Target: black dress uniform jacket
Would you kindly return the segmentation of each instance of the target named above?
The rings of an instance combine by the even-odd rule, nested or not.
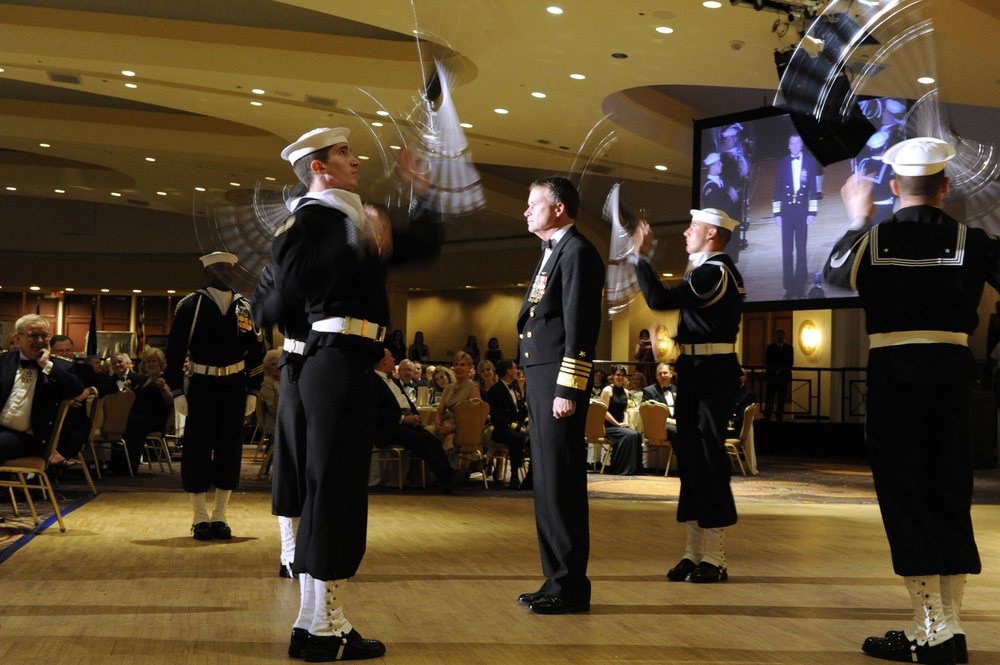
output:
[[[544,574],[548,580],[539,590],[570,602],[589,602],[591,589],[586,573],[589,559],[589,515],[587,499],[585,426],[589,400],[592,365],[602,317],[601,295],[604,281],[604,263],[595,248],[573,225],[556,244],[547,262],[539,265],[518,317],[519,346],[518,363],[525,370],[529,417],[532,429],[530,440],[536,522]],[[553,395],[576,401],[576,411],[570,418],[555,419],[552,412]]]
[[[985,282],[1000,288],[1000,240],[980,229],[968,228],[932,205],[901,208],[891,221],[869,228],[852,229],[836,244],[823,272],[830,283],[858,290],[865,310],[867,333],[874,335],[868,361],[866,440],[895,572],[900,575],[954,575],[980,572],[981,566],[970,517],[973,480],[968,418],[974,369],[973,353],[959,338],[950,343],[933,343],[935,334],[972,334],[978,323],[978,309]],[[888,346],[875,341],[888,334]]]
[[[675,445],[681,482],[677,516],[679,522],[696,521],[701,528],[724,527],[736,523],[737,515],[730,485],[731,466],[723,444],[738,389],[740,370],[736,354],[694,355],[686,353],[679,357],[675,366],[677,374],[677,394],[675,406],[677,425],[677,440]],[[742,277],[729,256],[722,253],[714,253],[687,274],[682,284],[669,289],[664,288],[648,260],[635,261],[639,285],[650,308],[654,310],[680,309],[676,343],[683,344],[736,343],[745,293]]]

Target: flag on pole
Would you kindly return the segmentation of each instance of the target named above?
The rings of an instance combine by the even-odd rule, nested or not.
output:
[[[137,315],[137,323],[136,332],[137,336],[136,355],[140,357],[145,347],[144,318],[144,298],[140,298]]]
[[[92,298],[92,309],[86,347],[86,354],[89,356],[95,356],[98,352],[97,329],[96,306],[96,298]]]

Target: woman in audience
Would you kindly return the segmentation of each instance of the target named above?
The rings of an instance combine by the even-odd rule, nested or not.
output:
[[[263,364],[264,372],[264,377],[260,393],[260,398],[263,403],[263,422],[257,423],[268,437],[274,437],[281,378],[281,370],[279,366],[279,360],[281,353],[281,349],[271,349],[265,356]]]
[[[392,335],[386,345],[393,357],[396,365],[406,358],[407,354],[407,348],[402,330],[397,329],[393,331]]]
[[[407,351],[407,358],[414,361],[427,361],[430,357],[429,348],[424,342],[424,334],[420,331],[416,331],[414,338],[414,342],[409,347]]]
[[[128,451],[133,474],[138,470],[147,436],[152,432],[165,432],[173,401],[171,389],[166,383],[162,376],[166,366],[165,356],[159,348],[148,347],[142,352],[140,369],[147,379],[139,387],[133,387],[135,399],[128,417],[127,426],[123,438]]]
[[[500,348],[498,339],[495,337],[490,337],[487,350],[485,354],[485,359],[495,363],[504,358],[502,350]]]
[[[608,472],[615,475],[633,475],[640,474],[643,468],[642,453],[643,435],[629,426],[626,416],[629,397],[625,387],[627,375],[624,365],[617,364],[612,366],[612,384],[604,388],[601,394],[601,400],[608,408],[605,418],[605,440],[613,447]]]
[[[478,342],[477,337],[473,335],[469,335],[465,346],[463,350],[466,353],[472,358],[474,369],[480,360],[480,351],[478,347]]]
[[[656,378],[656,358],[648,329],[641,329],[639,336],[639,340],[636,345],[634,354],[634,358],[637,362],[637,371],[643,373],[643,384],[638,389],[640,390],[646,386],[655,382]]]
[[[606,372],[602,369],[594,369],[594,381],[591,395],[592,399],[601,399],[601,394],[606,385]]]
[[[453,364],[454,382],[447,385],[444,389],[438,404],[438,408],[434,418],[433,433],[441,439],[446,451],[453,447],[452,441],[456,426],[454,411],[454,406],[460,402],[480,397],[480,391],[478,385],[469,377],[474,365],[470,355],[462,351],[454,356]]]
[[[431,375],[430,388],[431,388],[430,401],[435,405],[440,403],[441,397],[446,387],[455,382],[455,376],[453,372],[450,368],[442,367],[436,367]]]
[[[480,393],[484,395],[498,380],[496,373],[494,364],[489,360],[482,360],[477,367],[477,380],[480,389]]]

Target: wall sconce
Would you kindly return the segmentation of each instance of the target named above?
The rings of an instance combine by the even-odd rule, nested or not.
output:
[[[810,355],[814,353],[820,345],[821,339],[821,332],[812,321],[805,320],[799,328],[798,339],[799,346],[804,355]]]

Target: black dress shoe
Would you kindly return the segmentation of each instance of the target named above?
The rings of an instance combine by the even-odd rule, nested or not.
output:
[[[213,538],[223,540],[230,540],[232,537],[232,533],[230,527],[225,522],[219,521],[211,522],[210,529],[211,527],[211,534]]]
[[[293,658],[303,658],[303,652],[306,647],[309,636],[308,630],[300,628],[293,628],[291,635],[288,651],[288,655]]]
[[[279,567],[279,577],[289,579],[297,579],[292,570],[293,562],[280,562]]]
[[[212,530],[211,525],[207,522],[200,522],[192,526],[192,532],[194,540],[205,541],[212,539]]]
[[[590,612],[590,603],[569,601],[545,593],[543,597],[536,600],[529,605],[528,611],[536,614],[551,615],[586,612]]]
[[[696,583],[711,583],[728,580],[728,574],[726,569],[708,563],[703,561],[693,570],[686,576],[684,581]]]
[[[697,568],[697,564],[685,557],[679,563],[669,570],[666,576],[667,580],[672,581],[685,581],[688,575]]]
[[[306,662],[333,662],[341,660],[359,660],[375,658],[383,656],[386,652],[385,645],[377,640],[362,638],[356,629],[352,629],[350,633],[342,637],[318,637],[311,634],[303,651]]]
[[[532,593],[521,593],[516,602],[521,605],[529,605],[539,600],[546,595],[544,591],[539,591]]]
[[[969,662],[965,635],[956,635],[951,639],[933,646],[918,646],[915,640],[909,640],[903,631],[890,630],[882,637],[868,637],[862,645],[863,652],[876,658],[898,662],[913,662],[937,665],[949,665]]]

